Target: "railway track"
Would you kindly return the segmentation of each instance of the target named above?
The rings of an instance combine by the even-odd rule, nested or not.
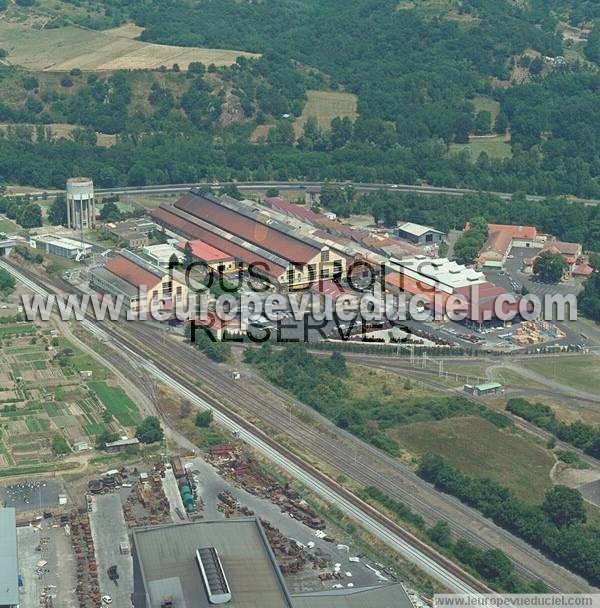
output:
[[[326,499],[358,521],[361,525],[430,574],[449,589],[464,593],[488,593],[492,591],[487,586],[410,533],[293,453],[280,445],[267,434],[246,420],[241,416],[204,391],[179,372],[165,366],[162,362],[148,359],[148,350],[140,347],[136,340],[125,343],[122,332],[116,330],[111,323],[104,323],[101,328],[93,321],[87,318],[80,323],[98,337],[111,340],[118,347],[128,352],[154,376],[174,388],[180,388],[179,393],[204,407],[213,409],[217,421],[231,428],[243,430],[243,439],[290,472],[299,480],[318,492]],[[43,295],[62,292],[60,287],[30,272],[0,260],[0,265],[10,272],[20,281],[36,293]],[[73,287],[67,284],[71,292]]]
[[[253,416],[260,419],[276,432],[284,433],[293,438],[295,443],[304,447],[309,453],[319,455],[320,460],[342,472],[363,485],[372,485],[410,506],[430,524],[442,519],[448,519],[453,532],[484,548],[502,547],[506,549],[506,542],[513,543],[520,553],[521,559],[513,559],[517,572],[528,578],[544,578],[553,590],[564,590],[567,584],[571,590],[590,589],[586,583],[559,566],[550,562],[564,576],[556,578],[539,575],[540,564],[549,561],[524,542],[498,528],[491,522],[453,498],[436,492],[410,469],[369,445],[342,431],[325,418],[319,421],[329,426],[331,434],[318,434],[314,427],[288,415],[284,404],[291,401],[315,414],[311,409],[285,394],[281,395],[280,403],[265,398],[270,392],[274,392],[273,387],[265,384],[263,393],[252,392],[240,383],[234,383],[222,367],[208,362],[206,358],[196,350],[162,337],[163,331],[148,323],[127,323],[125,331],[122,324],[103,323],[102,327],[118,341],[126,340],[128,347],[136,357],[149,357],[163,372],[174,377],[190,390],[200,395],[209,406],[218,411],[225,407],[229,416],[233,414],[237,424],[242,428],[248,423],[189,379],[196,378]],[[449,516],[449,506],[462,515],[464,524]],[[72,292],[74,286],[60,280],[64,289]],[[360,460],[353,450],[356,442],[360,443]],[[50,291],[57,291],[56,285],[45,282]],[[482,537],[482,531],[493,538],[491,542]],[[347,436],[348,441],[336,441],[340,435]],[[524,564],[531,561],[537,565],[530,569]],[[281,451],[281,446],[271,440],[270,444]],[[435,507],[442,500],[444,508]],[[163,362],[157,361],[157,350]],[[92,323],[92,331],[99,331]],[[148,344],[154,348],[149,353]]]

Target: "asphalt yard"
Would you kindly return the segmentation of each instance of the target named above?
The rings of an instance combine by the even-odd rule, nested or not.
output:
[[[51,597],[56,608],[78,608],[78,603],[75,593],[76,580],[75,582],[76,561],[73,553],[69,536],[65,533],[65,528],[52,523],[52,520],[45,520],[37,526],[17,527],[18,543],[19,573],[23,579],[23,586],[20,596],[20,608],[38,608],[44,605],[43,601],[47,597]]]
[[[122,608],[131,608],[131,596],[133,592],[133,562],[130,554],[123,555],[120,550],[120,545],[123,541],[129,546],[127,529],[122,510],[122,503],[119,494],[106,494],[94,498],[92,511],[89,515],[92,534],[98,565],[98,576],[101,595],[111,595],[112,605]],[[119,578],[115,583],[108,577],[108,569],[116,564]]]

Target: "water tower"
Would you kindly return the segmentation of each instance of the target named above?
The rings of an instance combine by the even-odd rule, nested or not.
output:
[[[66,192],[67,202],[67,226],[73,229],[82,230],[95,227],[95,205],[93,181],[85,177],[75,177],[67,180]]]

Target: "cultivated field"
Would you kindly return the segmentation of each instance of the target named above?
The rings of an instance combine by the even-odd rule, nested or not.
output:
[[[307,91],[307,101],[300,117],[295,121],[294,128],[297,135],[301,134],[304,125],[310,116],[315,116],[320,126],[325,129],[330,129],[331,121],[336,117],[349,117],[354,121],[357,117],[357,97],[349,93],[334,91]]]
[[[131,434],[140,417],[135,405],[121,389],[111,386],[109,373],[92,358],[52,331],[50,326],[16,321],[4,315],[0,327],[0,468],[5,476],[8,469],[15,474],[25,471],[48,468],[52,469],[57,462],[52,450],[52,440],[61,435],[70,446],[79,441],[86,441],[93,448],[96,436],[108,430]],[[81,375],[82,370],[91,374],[91,381]]]
[[[417,423],[398,427],[390,433],[403,447],[415,455],[422,455],[429,452],[441,455],[462,472],[469,475],[479,477],[489,477],[510,488],[521,498],[534,503],[541,500],[546,489],[551,486],[550,473],[554,460],[549,452],[531,441],[506,431],[502,431],[486,420],[476,417],[458,417],[435,422]]]
[[[233,64],[239,55],[256,56],[242,51],[218,49],[190,48],[147,43],[132,39],[128,31],[122,32],[118,29],[110,31],[93,31],[73,26],[69,26],[55,29],[32,29],[18,23],[0,22],[0,37],[3,46],[8,52],[9,63],[17,64],[34,71],[68,71],[74,68],[79,68],[86,71],[107,71],[121,69],[156,69],[163,65],[169,67],[176,63],[185,71],[190,62],[201,62],[207,65],[213,63],[218,66]]]

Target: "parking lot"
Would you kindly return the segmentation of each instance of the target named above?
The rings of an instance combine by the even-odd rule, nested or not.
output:
[[[32,481],[26,481],[0,486],[0,501],[9,507],[13,507],[19,512],[34,511],[59,506],[59,496],[62,492],[62,488],[60,484],[54,481],[42,480],[34,480]]]

